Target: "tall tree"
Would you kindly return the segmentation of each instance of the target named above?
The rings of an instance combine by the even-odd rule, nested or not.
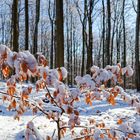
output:
[[[69,64],[70,58],[70,49],[69,45],[70,47],[69,42],[69,0],[67,0],[66,3],[66,39],[67,53],[67,70],[70,71],[70,62]],[[68,72],[67,80],[69,86],[70,83],[70,74]]]
[[[5,16],[1,10],[0,19],[1,17],[1,43],[4,44],[5,42],[5,28],[4,30],[5,26]]]
[[[125,11],[124,13],[125,9],[125,0],[123,0],[123,4],[122,7],[123,5],[122,10],[122,14],[123,28],[123,65],[125,68],[126,64],[126,33],[125,29],[126,31],[125,22]],[[126,78],[124,74],[124,90],[126,87]]]
[[[89,4],[88,17],[88,28],[89,26],[88,30],[89,38],[87,48],[87,58],[86,73],[90,74],[88,73],[90,73],[90,68],[92,65],[93,64],[92,59],[92,55],[93,41],[92,26],[92,15],[94,4],[94,0],[89,0]]]
[[[111,43],[111,48],[110,61],[111,66],[113,63],[113,56],[114,58],[113,54],[114,44],[114,39],[116,31],[116,23],[118,19],[117,10],[118,4],[118,0],[116,1],[117,0],[113,1],[112,6],[113,6],[113,10],[114,14],[112,18],[113,22],[112,26],[112,30]]]
[[[13,51],[14,51],[18,52],[19,50],[19,41],[18,43],[19,39],[19,27],[18,23],[19,25],[18,14],[18,0],[13,0],[12,11],[12,23],[13,31],[13,35],[12,39],[13,39],[12,43]]]
[[[82,36],[83,40],[82,53],[82,63],[81,72],[81,76],[85,75],[84,74],[85,66],[85,50],[87,43],[87,35],[86,31],[87,21],[87,0],[84,0],[84,15],[82,23]]]
[[[109,65],[110,63],[110,45],[111,31],[111,7],[110,0],[107,0],[107,30],[106,34],[107,32],[106,41],[106,64]]]
[[[56,67],[59,67],[64,66],[64,34],[63,29],[64,31],[63,26],[63,0],[57,0],[56,3]]]
[[[140,38],[140,1],[138,0],[137,1],[137,11],[136,24],[135,39],[135,62],[136,76],[135,75],[136,81],[136,85],[137,91],[140,91],[140,65],[139,54],[140,50],[139,49],[140,45],[139,47],[140,40],[139,42]]]
[[[103,16],[102,14],[102,29],[103,27],[102,32],[102,39],[103,53],[102,57],[103,65],[103,69],[105,66],[105,9],[104,0],[102,0],[102,10],[103,8],[102,12]]]
[[[29,16],[28,11],[28,0],[25,0],[25,50],[28,50],[29,48],[29,17],[28,14]]]
[[[117,20],[116,29],[116,40],[117,54],[117,63],[120,63],[120,48],[121,42],[122,38],[121,40],[121,34],[123,29],[122,28],[122,18],[121,21]]]
[[[70,29],[70,73],[71,77],[70,75],[71,86],[73,83],[73,16],[71,11],[71,15],[69,16],[71,16],[70,21],[71,26]]]
[[[87,23],[87,9],[88,11],[87,6],[87,0],[84,0],[84,8],[83,19],[82,16],[81,9],[78,4],[78,0],[76,3],[77,10],[80,18],[80,21],[82,25],[82,61],[81,64],[82,62],[81,67],[81,76],[85,75],[84,74],[85,68],[85,49],[87,45],[87,35],[86,31]]]
[[[51,44],[50,57],[50,68],[53,68],[54,54],[53,56],[54,52],[54,28],[55,14],[55,0],[54,1],[52,10],[51,7],[51,1],[49,0],[48,14],[49,16],[51,27]]]
[[[34,35],[33,40],[33,54],[35,55],[37,53],[38,43],[38,27],[40,16],[40,0],[36,0],[36,10],[35,23]]]

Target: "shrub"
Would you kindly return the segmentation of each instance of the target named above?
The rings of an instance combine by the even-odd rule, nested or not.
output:
[[[122,69],[120,64],[113,66],[108,65],[103,69],[96,66],[91,66],[91,71],[92,75],[86,75],[82,77],[80,76],[76,76],[75,80],[77,84],[77,88],[70,89],[63,81],[67,76],[67,70],[63,67],[58,68],[54,69],[50,69],[47,65],[47,61],[42,54],[38,53],[38,59],[36,60],[34,56],[28,51],[16,52],[12,52],[7,46],[1,45],[0,48],[0,65],[3,75],[7,80],[7,92],[0,91],[1,94],[3,94],[3,101],[9,101],[8,110],[15,109],[16,111],[14,118],[19,120],[23,113],[25,113],[28,108],[32,110],[33,114],[39,111],[46,115],[48,119],[56,121],[57,127],[57,136],[59,140],[65,135],[67,129],[71,129],[71,134],[74,135],[74,128],[82,128],[79,136],[73,139],[81,139],[90,140],[100,138],[102,139],[107,138],[114,140],[118,139],[117,132],[118,130],[127,134],[126,138],[132,137],[136,137],[136,133],[129,132],[128,124],[124,124],[120,118],[117,122],[118,125],[122,125],[123,131],[120,129],[110,129],[105,126],[104,122],[97,122],[93,118],[89,119],[89,126],[82,126],[80,123],[80,115],[79,111],[75,106],[75,102],[79,102],[81,96],[84,96],[85,102],[90,105],[96,100],[106,99],[110,105],[115,105],[116,101],[115,100],[118,95],[125,101],[131,105],[136,107],[139,114],[140,112],[140,104],[138,99],[130,96],[118,85],[122,83],[122,75],[131,76],[133,75],[133,71],[130,66],[123,68]],[[34,100],[30,97],[30,93],[42,91],[41,90],[45,91],[45,98],[47,98],[52,105],[52,108],[46,110],[46,106],[42,99]],[[32,122],[27,123],[26,136],[26,140],[30,139],[29,135],[34,135],[35,138],[39,139],[40,137],[37,130]],[[17,87],[17,83],[22,84],[20,83],[27,81],[30,77],[34,77],[37,79],[35,85],[36,89],[33,92],[33,88],[30,84],[26,87],[18,89]],[[67,114],[69,121],[65,122],[61,119],[63,114]],[[108,82],[112,84],[108,88]],[[53,91],[50,91],[50,87],[53,87]],[[47,136],[48,140],[52,137]]]

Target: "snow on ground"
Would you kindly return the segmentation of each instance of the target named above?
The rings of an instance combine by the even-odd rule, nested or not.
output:
[[[140,117],[136,112],[134,108],[129,106],[127,103],[125,103],[118,97],[116,101],[116,105],[114,106],[108,104],[105,100],[101,101],[95,101],[93,102],[93,106],[86,105],[83,98],[82,97],[80,102],[76,104],[76,106],[80,112],[80,116],[81,122],[84,125],[88,124],[87,123],[89,118],[93,118],[97,121],[104,121],[105,125],[108,127],[118,126],[117,124],[117,120],[121,119],[125,122],[126,121],[131,123],[135,125],[136,128],[139,128],[135,131],[138,131],[140,128],[140,123],[137,123],[140,121]],[[4,105],[1,99],[0,100],[0,140],[23,140],[24,138],[24,133],[26,126],[27,123],[32,120],[33,121],[35,126],[43,137],[46,137],[46,135],[50,135],[50,137],[56,128],[56,124],[54,122],[50,122],[44,115],[39,112],[36,116],[32,116],[32,112],[30,111],[26,112],[20,119],[19,121],[15,120],[14,119],[13,117],[15,112],[13,111],[7,111],[5,104]],[[5,86],[5,83],[1,82],[0,85],[0,90],[4,90]],[[72,139],[70,135],[70,131],[65,136],[64,140],[68,139]],[[42,97],[43,93],[37,95],[37,98]],[[134,91],[131,90],[127,92],[131,93],[129,94],[134,94]],[[67,121],[67,118],[64,114],[63,119]],[[139,94],[136,95],[139,96]]]

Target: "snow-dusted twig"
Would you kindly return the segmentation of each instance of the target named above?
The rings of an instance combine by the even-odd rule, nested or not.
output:
[[[7,92],[0,91],[0,95],[1,94],[12,97],[19,99],[21,99],[21,97],[14,95],[12,95],[12,96],[6,93]],[[40,107],[33,103],[30,104],[38,108],[38,110],[40,110],[43,114],[48,115],[48,113],[46,112]],[[25,101],[30,102],[28,99],[25,99]]]
[[[46,89],[49,95],[55,104],[56,106],[60,108],[62,112],[61,111],[61,115],[66,111],[60,106],[58,104],[51,95],[51,94],[47,86],[46,85]]]

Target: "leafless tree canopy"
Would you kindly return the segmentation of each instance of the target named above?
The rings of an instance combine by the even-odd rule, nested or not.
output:
[[[42,52],[48,60],[48,65],[52,68],[56,67],[65,66],[69,71],[68,75],[68,79],[66,82],[70,85],[74,85],[75,81],[74,80],[75,75],[84,75],[85,73],[90,74],[90,67],[94,64],[99,66],[104,67],[109,64],[113,65],[119,63],[123,66],[130,65],[135,69],[135,74],[132,78],[128,78],[124,77],[124,88],[130,88],[135,87],[140,91],[140,56],[139,58],[140,50],[140,0],[56,0],[1,0],[0,5],[0,43],[7,45],[12,49],[17,52],[20,50],[29,50],[36,56],[37,52]]]

